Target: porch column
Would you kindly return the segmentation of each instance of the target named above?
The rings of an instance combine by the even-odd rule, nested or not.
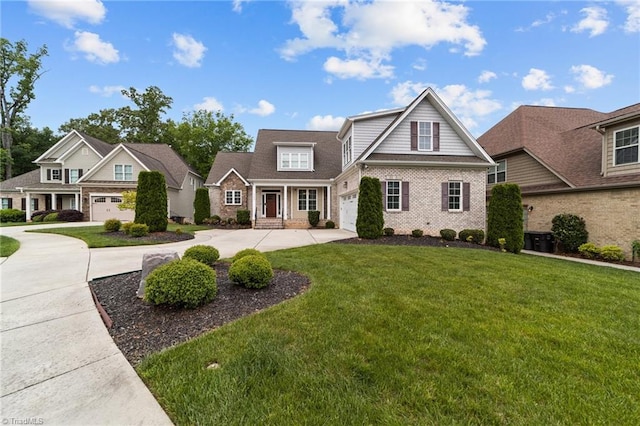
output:
[[[257,209],[256,202],[256,184],[252,185],[252,221],[254,221],[255,223],[256,217],[256,207]]]
[[[74,193],[74,198],[75,204],[74,202],[75,208],[79,211],[81,211],[81,206],[79,205],[80,201],[80,196],[77,192],[75,195]]]
[[[56,193],[52,193],[51,196],[51,209],[53,210],[57,210],[57,195]]]
[[[25,204],[26,210],[26,220],[29,221],[30,221],[31,215],[31,196],[29,192],[27,192],[26,195],[26,206]]]
[[[326,186],[327,198],[326,215],[326,219],[329,220],[331,219],[331,186],[329,185]]]
[[[286,184],[284,187],[284,199],[283,216],[283,220],[287,220],[288,218],[287,211],[288,213],[288,187]]]

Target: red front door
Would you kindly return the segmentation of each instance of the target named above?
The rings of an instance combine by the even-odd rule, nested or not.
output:
[[[271,218],[273,218],[277,217],[277,195],[275,194],[266,194],[266,217]]]

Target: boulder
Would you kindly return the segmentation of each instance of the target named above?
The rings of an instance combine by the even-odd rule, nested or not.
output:
[[[170,251],[165,250],[165,251],[148,252],[143,255],[141,280],[137,294],[137,298],[143,298],[146,282],[146,277],[157,267],[179,258],[178,252]]]

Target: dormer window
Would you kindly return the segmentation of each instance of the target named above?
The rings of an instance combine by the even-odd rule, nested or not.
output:
[[[313,171],[313,144],[291,143],[277,143],[278,167],[278,171]]]
[[[615,132],[614,138],[615,142],[614,165],[631,164],[640,162],[639,153],[639,131],[640,127],[634,127],[632,128],[626,129]]]
[[[62,180],[61,175],[61,170],[59,169],[52,169],[51,172],[51,180],[58,180],[58,181]]]

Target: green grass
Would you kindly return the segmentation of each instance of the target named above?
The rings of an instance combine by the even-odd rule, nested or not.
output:
[[[636,424],[640,414],[640,282],[638,273],[531,256],[463,249],[336,245],[313,246],[268,253],[274,267],[304,272],[314,282],[307,293],[263,312],[247,317],[179,346],[150,357],[138,366],[138,372],[176,424],[356,425],[367,424]],[[218,369],[206,369],[213,362],[220,364]]]
[[[47,224],[54,225],[59,224],[65,222],[35,222],[31,221],[33,222],[4,222],[0,223],[0,228],[7,227],[25,226],[40,225],[49,225]]]
[[[146,241],[142,239],[135,239],[127,240],[107,235],[104,230],[104,226],[86,226],[82,227],[74,227],[50,228],[26,231],[30,232],[50,233],[68,236],[80,239],[86,242],[89,248],[122,247],[127,246],[154,245],[160,243],[153,241]],[[193,234],[195,231],[211,229],[205,226],[195,225],[189,225],[169,224],[167,230],[172,232],[179,228],[182,232]]]
[[[19,241],[13,238],[4,235],[0,235],[0,257],[7,257],[13,254],[19,249],[20,245]]]

